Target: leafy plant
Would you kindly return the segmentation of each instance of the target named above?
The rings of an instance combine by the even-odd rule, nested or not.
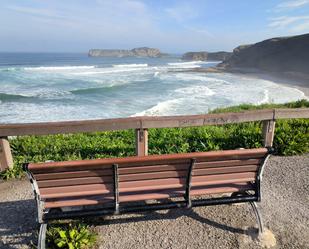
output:
[[[14,178],[18,178],[18,179],[22,177],[24,174],[24,173],[21,166],[19,165],[14,165],[14,167],[10,169],[8,169],[2,172],[0,172],[0,178],[6,180]]]
[[[96,234],[91,231],[88,225],[81,223],[70,223],[68,226],[61,224],[52,225],[47,232],[47,242],[48,248],[55,249],[55,248],[72,249],[82,249],[89,248],[95,244],[96,240]]]

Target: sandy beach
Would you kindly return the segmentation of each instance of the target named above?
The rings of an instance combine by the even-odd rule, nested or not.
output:
[[[295,88],[303,92],[304,93],[306,98],[309,98],[309,75],[307,80],[305,77],[299,77],[296,75],[289,74],[269,73],[247,73],[243,72],[238,74],[244,74],[254,78],[272,81],[278,84],[283,85],[289,87]]]
[[[277,84],[283,85],[289,87],[295,88],[301,91],[305,94],[304,98],[309,98],[309,75],[302,75],[290,72],[291,73],[283,73],[267,72],[259,71],[255,69],[232,69],[234,70],[229,69],[225,69],[218,67],[212,67],[210,68],[198,68],[187,70],[185,71],[190,72],[195,72],[202,73],[200,72],[211,73],[230,73],[241,76],[244,75],[248,77],[265,80],[271,81]]]

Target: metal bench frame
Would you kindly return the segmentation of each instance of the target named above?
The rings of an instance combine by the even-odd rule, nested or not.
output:
[[[29,179],[33,190],[38,212],[37,219],[40,226],[38,245],[38,249],[45,249],[45,241],[48,222],[53,220],[66,219],[78,219],[84,217],[125,214],[126,213],[137,213],[149,211],[162,210],[180,208],[190,208],[202,206],[222,205],[226,204],[241,203],[249,202],[254,212],[258,225],[259,236],[264,231],[261,213],[260,213],[256,202],[261,202],[261,187],[263,171],[270,155],[274,152],[273,148],[267,148],[268,152],[262,163],[257,174],[255,183],[252,185],[254,188],[254,193],[249,193],[248,191],[242,192],[233,192],[230,197],[221,197],[193,200],[192,200],[190,195],[192,174],[196,160],[192,157],[190,166],[187,173],[184,200],[171,201],[168,203],[156,203],[137,205],[131,205],[119,204],[119,194],[118,187],[119,183],[118,172],[118,165],[113,163],[114,195],[114,205],[88,210],[63,211],[55,212],[44,212],[44,202],[40,197],[39,188],[35,179],[32,174],[28,169],[28,163],[24,164],[23,168]]]

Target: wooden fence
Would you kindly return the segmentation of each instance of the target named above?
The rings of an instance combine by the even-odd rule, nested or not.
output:
[[[309,118],[309,108],[298,108],[296,109],[269,109],[252,111],[248,111],[237,113],[207,114],[203,115],[172,116],[152,117],[145,116],[141,117],[136,117],[112,119],[91,120],[79,121],[50,122],[14,124],[0,124],[0,171],[13,167],[13,160],[8,138],[10,136],[37,135],[61,134],[70,133],[92,132],[131,129],[135,129],[136,133],[136,154],[141,156],[148,154],[148,129],[151,128],[189,127],[193,127],[211,125],[221,125],[225,124],[258,121],[262,121],[263,125],[263,142],[265,146],[272,146],[275,127],[275,121],[279,119]]]

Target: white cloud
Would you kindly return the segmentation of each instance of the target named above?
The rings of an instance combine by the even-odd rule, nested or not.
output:
[[[38,8],[28,7],[11,5],[6,7],[7,9],[15,12],[29,15],[53,18],[64,18],[65,16],[58,13],[57,12],[50,9]]]
[[[287,28],[292,27],[290,26],[296,24],[299,25],[303,23],[299,23],[304,21],[306,21],[305,22],[309,20],[309,15],[307,16],[283,16],[272,18],[271,17],[271,21],[268,26],[272,28]]]
[[[290,29],[293,30],[291,31],[298,33],[302,33],[309,32],[309,20],[307,21],[306,21],[303,23],[296,25]]]
[[[286,10],[298,8],[303,6],[309,4],[309,0],[294,0],[292,1],[285,1],[277,5],[276,9],[280,11],[282,10]]]
[[[180,48],[184,50],[205,50],[206,43],[208,49],[219,49],[219,43],[211,33],[203,26],[199,23],[197,24],[195,19],[199,17],[199,10],[187,3],[181,3],[174,7],[155,12],[147,5],[147,1],[133,0],[120,0],[116,1],[104,0],[95,0],[95,4],[90,4],[86,6],[77,2],[73,5],[68,1],[60,1],[60,4],[55,1],[44,1],[39,4],[27,5],[24,3],[16,4],[10,3],[2,8],[11,11],[6,11],[7,16],[1,16],[1,8],[0,11],[0,21],[4,19],[11,23],[16,23],[15,27],[11,25],[7,33],[15,37],[25,37],[33,43],[32,47],[37,47],[39,43],[41,51],[60,48],[61,50],[68,49],[68,51],[75,50],[86,50],[93,47],[104,48],[130,48],[140,46],[158,47],[169,52],[173,52]],[[162,19],[177,23],[178,28],[172,29],[168,25],[167,29],[161,27],[162,23]],[[27,50],[20,44],[22,50]],[[0,26],[0,32],[4,26]]]
[[[31,18],[24,19],[27,21],[33,20],[36,26],[43,24],[49,24],[52,28],[55,24],[59,28],[59,32],[68,27],[72,28],[88,35],[91,33],[94,35],[102,34],[120,37],[121,34],[132,33],[132,37],[135,34],[140,34],[145,31],[154,29],[154,23],[151,16],[143,2],[135,0],[123,0],[115,1],[97,0],[95,5],[89,6],[88,12],[83,10],[83,6],[73,5],[75,6],[69,5],[64,2],[59,6],[52,6],[48,5],[41,7],[34,7],[17,6],[10,5],[5,8],[18,14],[30,16]]]
[[[205,36],[209,38],[214,38],[215,36],[206,29],[204,28],[198,28],[190,26],[184,26],[185,29],[199,35]]]
[[[309,4],[309,0],[286,0],[274,7],[271,12],[281,13],[281,17],[279,16],[273,17],[269,19],[268,27],[272,29],[272,32],[278,31],[283,32],[288,34],[303,33],[309,32],[309,26],[308,28],[309,19],[309,15],[305,14],[306,15],[295,15],[295,10],[301,8],[304,10],[306,9],[308,4]]]
[[[279,17],[271,18],[271,23],[270,21],[269,27],[278,28],[285,28],[287,26],[296,22],[309,19],[309,16],[281,16]]]
[[[179,4],[173,7],[167,8],[164,10],[167,15],[171,18],[181,23],[188,20],[196,18],[199,16],[198,11],[194,9],[189,4],[183,3],[184,4]]]

